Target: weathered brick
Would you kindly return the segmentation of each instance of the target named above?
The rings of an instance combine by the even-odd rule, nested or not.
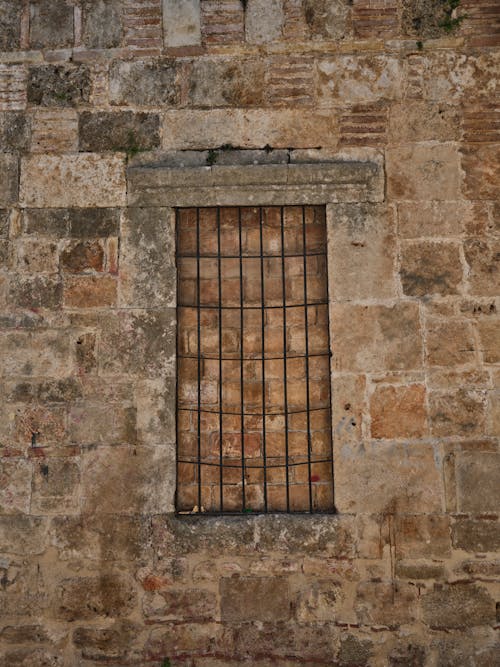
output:
[[[371,435],[375,438],[415,438],[424,437],[428,432],[425,404],[425,386],[415,384],[406,386],[377,386],[371,398],[370,410],[371,414]]]
[[[387,140],[388,109],[387,105],[378,103],[372,104],[357,104],[347,109],[342,109],[339,122],[340,146],[384,146]]]
[[[73,7],[64,0],[52,0],[48,3],[44,0],[31,0],[30,5],[30,44],[32,48],[60,48],[72,46],[74,34],[73,17]]]
[[[495,605],[494,601],[483,587],[466,583],[458,583],[444,588],[438,588],[423,595],[422,599],[423,617],[425,623],[432,628],[443,629],[457,629],[494,623]]]
[[[463,275],[463,269],[460,259],[460,250],[458,244],[450,242],[434,241],[423,241],[403,244],[400,274],[404,294],[411,296],[417,296],[421,297],[431,294],[449,295],[459,293]]]
[[[162,0],[125,0],[123,11],[124,39],[125,45],[134,53],[145,56],[158,55],[162,46]]]
[[[459,511],[478,513],[497,512],[500,504],[500,486],[497,481],[500,470],[500,457],[497,453],[462,452],[457,457],[456,471],[457,477],[457,490]]]
[[[205,44],[229,44],[242,42],[244,37],[244,21],[245,11],[239,0],[203,0],[200,5],[201,10],[200,15],[202,42]]]
[[[398,15],[398,7],[397,0],[353,0],[352,22],[355,37],[363,39],[379,37],[386,38],[395,37],[398,33],[399,24]]]
[[[91,153],[87,154],[60,156],[44,155],[27,158],[22,162],[21,173],[21,196],[24,204],[29,207],[110,207],[124,205],[126,189],[123,158],[118,155],[99,155]]]
[[[32,145],[31,152],[36,153],[59,152],[72,152],[76,151],[78,143],[78,130],[77,115],[75,111],[66,109],[48,110],[39,110],[33,115],[32,126]]]
[[[133,583],[127,576],[114,573],[104,573],[98,577],[78,577],[62,580],[57,587],[57,593],[56,613],[58,618],[68,621],[88,619],[93,619],[103,616],[122,617],[130,613],[136,602],[136,593]]]
[[[27,73],[24,65],[14,65],[1,63],[0,66],[0,111],[17,110],[22,110],[26,108],[27,96]]]
[[[177,80],[177,73],[178,67],[174,60],[161,59],[153,61],[115,61],[110,67],[110,100],[112,104],[121,105],[160,106],[166,108],[176,106],[179,101],[179,84]]]
[[[88,66],[83,64],[77,65],[59,64],[57,65],[40,65],[30,67],[27,89],[27,96],[28,102],[34,105],[53,107],[74,107],[89,101],[91,87],[90,72]]]
[[[464,17],[464,21],[461,27],[461,32],[466,38],[468,43],[472,46],[484,47],[487,46],[498,46],[500,42],[499,38],[498,21],[498,8],[495,2],[488,0],[463,0],[460,5],[460,15]]]
[[[21,15],[23,7],[21,3],[10,0],[1,0],[0,5],[0,50],[5,51],[19,48],[20,44],[20,37]]]
[[[112,48],[120,46],[123,31],[121,10],[123,3],[119,0],[81,0],[82,14],[82,40],[84,45],[89,48]]]
[[[79,116],[79,150],[100,152],[110,150],[118,150],[132,153],[139,151],[157,148],[160,142],[159,131],[159,118],[158,114],[136,113],[129,111],[112,113],[102,112],[98,113],[84,112]]]

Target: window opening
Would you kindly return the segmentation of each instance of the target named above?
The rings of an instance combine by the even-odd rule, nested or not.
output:
[[[177,483],[176,506],[179,513],[236,514],[279,512],[334,512],[330,384],[330,350],[328,312],[326,217],[324,206],[270,206],[260,207],[176,208],[177,314]]]

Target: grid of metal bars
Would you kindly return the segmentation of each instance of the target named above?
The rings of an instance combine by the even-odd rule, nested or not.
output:
[[[334,512],[333,483],[333,458],[330,409],[330,351],[328,311],[326,224],[324,207],[231,207],[176,209],[176,254],[178,275],[177,394],[177,510],[181,513],[236,514],[279,512]],[[275,369],[282,363],[281,378]]]

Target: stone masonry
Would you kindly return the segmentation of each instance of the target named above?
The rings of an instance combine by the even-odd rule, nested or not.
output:
[[[500,399],[499,8],[493,0],[0,0],[0,623],[0,667],[232,667],[239,665],[290,667],[493,667],[500,663]],[[336,513],[326,515],[176,516],[174,501],[176,482],[176,319],[175,206],[326,206]]]

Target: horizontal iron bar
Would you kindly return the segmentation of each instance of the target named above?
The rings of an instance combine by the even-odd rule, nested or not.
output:
[[[329,301],[316,301],[318,302],[313,302],[293,304],[268,305],[244,306],[243,308],[240,306],[207,305],[202,304],[198,305],[190,304],[177,304],[177,307],[199,309],[213,309],[217,310],[221,309],[226,310],[252,310],[273,309],[296,308],[310,307],[320,305],[328,305]]]
[[[221,361],[254,361],[263,360],[267,361],[272,360],[283,360],[285,356],[270,356],[262,357],[258,356],[254,357],[249,357],[236,356],[232,357],[221,357]],[[196,355],[177,355],[177,358],[188,359],[215,360],[219,360],[219,356],[201,355],[200,356]],[[329,350],[328,352],[313,353],[308,355],[310,357],[314,357],[327,356],[331,358],[332,354]],[[302,359],[306,357],[306,355],[290,355],[286,354],[286,359]]]
[[[286,412],[267,412],[263,413],[253,412],[244,412],[244,416],[283,416],[293,414],[299,414],[308,412],[307,408],[300,410],[289,410]],[[211,410],[194,407],[187,407],[179,406],[178,409],[184,411],[209,413],[214,414],[219,414],[220,410]],[[330,410],[330,405],[326,406],[309,408],[309,411],[313,411]],[[227,415],[241,415],[241,411],[235,412],[231,412],[225,411],[220,414]]]
[[[301,462],[290,462],[282,464],[252,465],[245,463],[244,466],[236,464],[223,464],[212,462],[184,459],[177,459],[181,463],[197,465],[203,465],[226,468],[233,468],[258,469],[281,468],[295,466],[306,465],[310,464],[308,460]],[[322,463],[331,462],[333,458],[325,458],[327,459],[313,460],[311,461],[311,465]]]
[[[277,258],[281,259],[303,257],[305,253],[295,253],[286,255],[276,254],[263,254],[233,255],[220,255],[220,259],[254,259]],[[188,253],[184,254],[178,254],[176,258],[186,258],[209,259],[218,259],[219,255],[215,254],[197,255],[193,253]],[[314,256],[327,256],[326,250],[321,252],[306,253],[305,256],[309,257]]]
[[[179,517],[204,517],[211,516],[216,517],[225,516],[247,516],[245,517],[261,515],[282,515],[286,514],[301,515],[308,515],[312,514],[330,516],[336,514],[337,512],[335,508],[328,510],[316,510],[313,508],[309,510],[301,510],[297,511],[293,510],[253,510],[249,508],[244,511],[199,511],[195,512],[189,511],[176,511],[175,515]]]

